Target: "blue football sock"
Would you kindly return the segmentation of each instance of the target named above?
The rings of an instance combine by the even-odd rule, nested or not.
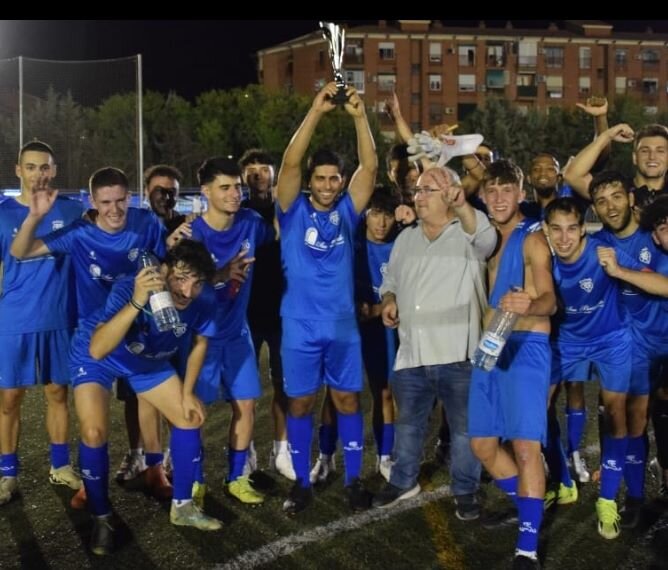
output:
[[[567,407],[565,411],[567,426],[567,452],[569,456],[575,451],[579,450],[586,424],[586,420],[587,416],[586,409],[577,409]]]
[[[331,456],[335,453],[338,436],[338,427],[336,423],[330,424],[322,424],[319,429],[319,445],[320,453]]]
[[[200,429],[184,429],[173,427],[171,431],[170,447],[172,455],[173,467],[173,500],[190,500],[192,496],[192,488],[194,477],[196,462],[202,446]]]
[[[517,500],[519,526],[519,530],[517,542],[517,549],[526,552],[533,553],[537,552],[539,534],[544,508],[544,502],[542,498],[535,498],[519,496]]]
[[[50,443],[50,454],[51,466],[56,469],[68,465],[70,460],[69,457],[69,444],[67,443],[58,444],[54,443]]]
[[[79,456],[80,468],[85,488],[87,501],[91,513],[96,516],[108,515],[111,511],[108,492],[109,459],[108,452],[108,445],[106,444],[100,447],[90,447],[81,442],[79,445]]]
[[[337,412],[337,417],[344,455],[345,477],[344,485],[349,485],[354,479],[359,478],[362,465],[362,457],[364,446],[364,438],[363,417],[361,412],[350,414],[344,414]]]
[[[610,436],[604,436],[603,441],[603,447],[601,461],[600,497],[609,500],[614,500],[622,480],[628,437],[614,438]]]
[[[0,455],[0,475],[4,477],[17,477],[19,472],[19,464],[18,457],[17,453],[12,453],[8,454],[4,454]]]
[[[164,458],[164,453],[157,453],[145,452],[145,462],[148,467],[154,466],[162,463]]]
[[[629,437],[625,458],[624,469],[624,478],[627,488],[627,496],[639,499],[644,498],[645,469],[647,454],[647,442],[643,435],[638,437]]]
[[[310,458],[313,430],[313,415],[311,414],[301,417],[295,417],[288,413],[287,418],[287,428],[289,445],[291,457],[297,480],[302,487],[306,488],[311,486],[309,477],[310,471]]]
[[[506,493],[506,494],[511,500],[516,507],[517,505],[518,480],[518,476],[508,477],[510,478],[500,479],[495,479],[494,482],[497,487]]]
[[[230,482],[235,480],[242,476],[248,453],[248,448],[241,450],[236,450],[230,447],[228,449],[228,461],[229,475],[227,481]]]
[[[194,481],[195,481],[201,484],[204,484],[203,462],[204,458],[204,448],[200,447],[199,455],[195,458],[194,463]]]

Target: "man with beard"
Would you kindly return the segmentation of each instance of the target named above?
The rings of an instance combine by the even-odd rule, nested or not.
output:
[[[591,171],[602,151],[612,142],[633,143],[632,159],[635,169],[632,188],[630,190],[634,195],[634,211],[638,215],[644,206],[654,201],[658,195],[666,193],[666,172],[668,168],[668,128],[659,124],[650,124],[643,127],[635,133],[628,124],[620,123],[606,130],[576,156],[565,169],[564,176],[568,184],[584,198],[588,198],[589,185],[593,177]]]
[[[632,285],[624,284],[622,288],[622,304],[630,320],[633,346],[632,376],[627,399],[627,418],[628,442],[624,447],[625,454],[624,477],[627,487],[626,501],[621,513],[621,527],[633,527],[637,525],[644,496],[644,476],[648,450],[645,435],[651,379],[657,375],[653,365],[659,358],[668,356],[668,322],[662,313],[662,304],[657,296],[644,293]],[[660,271],[663,265],[663,254],[653,241],[651,233],[640,228],[633,211],[635,197],[624,177],[617,172],[604,172],[593,179],[590,186],[590,192],[596,212],[605,227],[594,236],[621,250],[648,269]],[[662,155],[655,150],[661,146],[659,138],[666,144],[668,140],[658,136],[649,141],[640,139],[639,146],[651,146],[653,158]],[[641,169],[657,174],[659,159],[648,161],[643,159]],[[627,132],[628,126],[623,124],[621,133]]]

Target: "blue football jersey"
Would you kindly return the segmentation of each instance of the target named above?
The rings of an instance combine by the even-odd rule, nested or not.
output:
[[[619,292],[620,282],[606,274],[597,257],[596,247],[608,245],[594,237],[586,237],[586,243],[581,255],[574,263],[564,263],[556,255],[553,259],[553,273],[556,292],[560,301],[561,309],[554,319],[553,336],[560,342],[579,342],[590,343],[602,336],[625,327],[625,320],[620,303]],[[621,252],[617,252],[620,265],[633,269],[639,268]]]
[[[0,258],[2,262],[2,283],[0,297],[0,317],[2,321],[2,334],[19,334],[73,328],[76,324],[76,299],[71,261],[69,256],[53,254],[31,259],[19,260],[10,254],[11,243],[29,212],[29,208],[9,197],[0,204]],[[80,202],[59,196],[50,210],[37,228],[36,237],[40,239],[53,231],[68,226],[82,217],[83,208]]]
[[[243,249],[247,251],[247,257],[254,257],[256,248],[275,239],[275,229],[265,222],[261,215],[254,211],[246,208],[241,208],[235,215],[234,222],[229,229],[222,231],[212,229],[202,217],[196,218],[192,224],[192,238],[202,242],[210,252],[217,269],[224,267]],[[253,265],[251,264],[246,281],[241,285],[237,294],[230,296],[229,284],[216,284],[218,337],[238,336],[247,323],[247,311],[253,275]],[[276,275],[277,287],[280,283],[280,276]]]
[[[159,331],[149,309],[139,312],[122,342],[103,360],[124,369],[131,370],[135,373],[145,373],[155,369],[155,362],[171,359],[183,345],[183,339],[191,339],[193,333],[209,337],[215,336],[216,328],[214,316],[215,308],[215,296],[211,287],[206,285],[201,294],[179,313],[181,324],[173,330],[163,332]],[[99,323],[110,321],[131,299],[134,288],[134,275],[124,277],[114,283],[103,307],[96,311],[82,322],[74,341],[89,344],[92,333]]]
[[[281,307],[281,316],[299,319],[332,320],[347,319],[355,317],[354,300],[354,236],[360,217],[356,212],[350,195],[346,192],[329,211],[317,211],[302,192],[285,213],[277,205],[277,213],[281,234],[281,252],[283,269],[286,280],[286,288]]]
[[[137,271],[137,258],[140,251],[145,249],[154,252],[161,260],[165,255],[165,228],[151,211],[130,207],[127,213],[127,224],[123,230],[112,234],[85,220],[80,220],[69,226],[43,237],[44,242],[52,253],[70,254],[75,272],[79,318],[84,318],[103,306],[114,282],[128,275],[134,276]]]

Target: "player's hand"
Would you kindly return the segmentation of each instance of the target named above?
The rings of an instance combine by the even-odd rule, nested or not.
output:
[[[205,414],[204,407],[201,401],[193,394],[184,393],[183,397],[182,406],[185,419],[189,422],[194,422],[196,427],[200,427],[203,423],[205,419]]]

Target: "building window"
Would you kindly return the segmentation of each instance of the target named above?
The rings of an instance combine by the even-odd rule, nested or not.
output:
[[[378,75],[377,79],[378,83],[378,91],[390,91],[394,90],[396,82],[396,74],[387,74],[383,73]]]
[[[443,120],[443,109],[440,103],[429,103],[429,124],[434,125],[441,123]]]
[[[564,51],[564,47],[547,46],[544,48],[545,60],[547,67],[563,67]]]
[[[546,89],[548,98],[563,98],[563,76],[546,76]]]
[[[394,42],[379,42],[379,58],[382,60],[395,60],[395,46]]]
[[[364,64],[363,49],[361,40],[353,40],[348,42],[345,47],[344,58],[345,63]]]
[[[580,95],[587,96],[590,94],[591,86],[591,77],[579,77],[578,82],[578,91]]]
[[[658,67],[660,58],[658,51],[653,49],[643,49],[641,52],[641,56],[643,67]]]
[[[621,69],[625,69],[627,65],[628,59],[628,49],[616,48],[615,51],[615,64],[616,68]]]
[[[365,87],[365,76],[363,70],[345,70],[345,80],[348,84],[353,86],[359,93],[364,93]]]
[[[458,48],[458,58],[459,66],[475,66],[475,59],[476,47],[472,45],[459,45]]]
[[[419,76],[421,72],[421,68],[420,64],[411,64],[411,75],[415,76]]]
[[[532,66],[536,67],[537,59],[537,41],[520,41],[519,43],[518,64],[525,67]]]
[[[504,49],[502,45],[487,45],[487,67],[503,67],[505,63]]]
[[[486,75],[486,81],[485,83],[488,89],[499,89],[501,90],[505,88],[506,80],[505,74],[504,70],[500,69],[493,69],[491,70],[487,70]]]
[[[615,78],[615,93],[618,94],[622,95],[626,93],[627,82],[627,78],[622,76],[619,76]]]
[[[591,69],[591,62],[592,58],[591,53],[591,47],[579,47],[579,65],[580,69]]]
[[[420,104],[421,98],[419,93],[412,93],[411,96],[411,103],[412,105],[416,105]]]
[[[439,42],[430,42],[429,47],[429,61],[432,63],[440,63],[442,60],[442,44]]]
[[[646,95],[650,95],[654,96],[658,94],[658,78],[642,78],[642,93]]]
[[[441,91],[442,87],[442,78],[440,74],[429,74],[429,91]]]
[[[459,74],[458,79],[458,88],[460,92],[474,92],[476,88],[476,79],[475,75],[471,74]]]

